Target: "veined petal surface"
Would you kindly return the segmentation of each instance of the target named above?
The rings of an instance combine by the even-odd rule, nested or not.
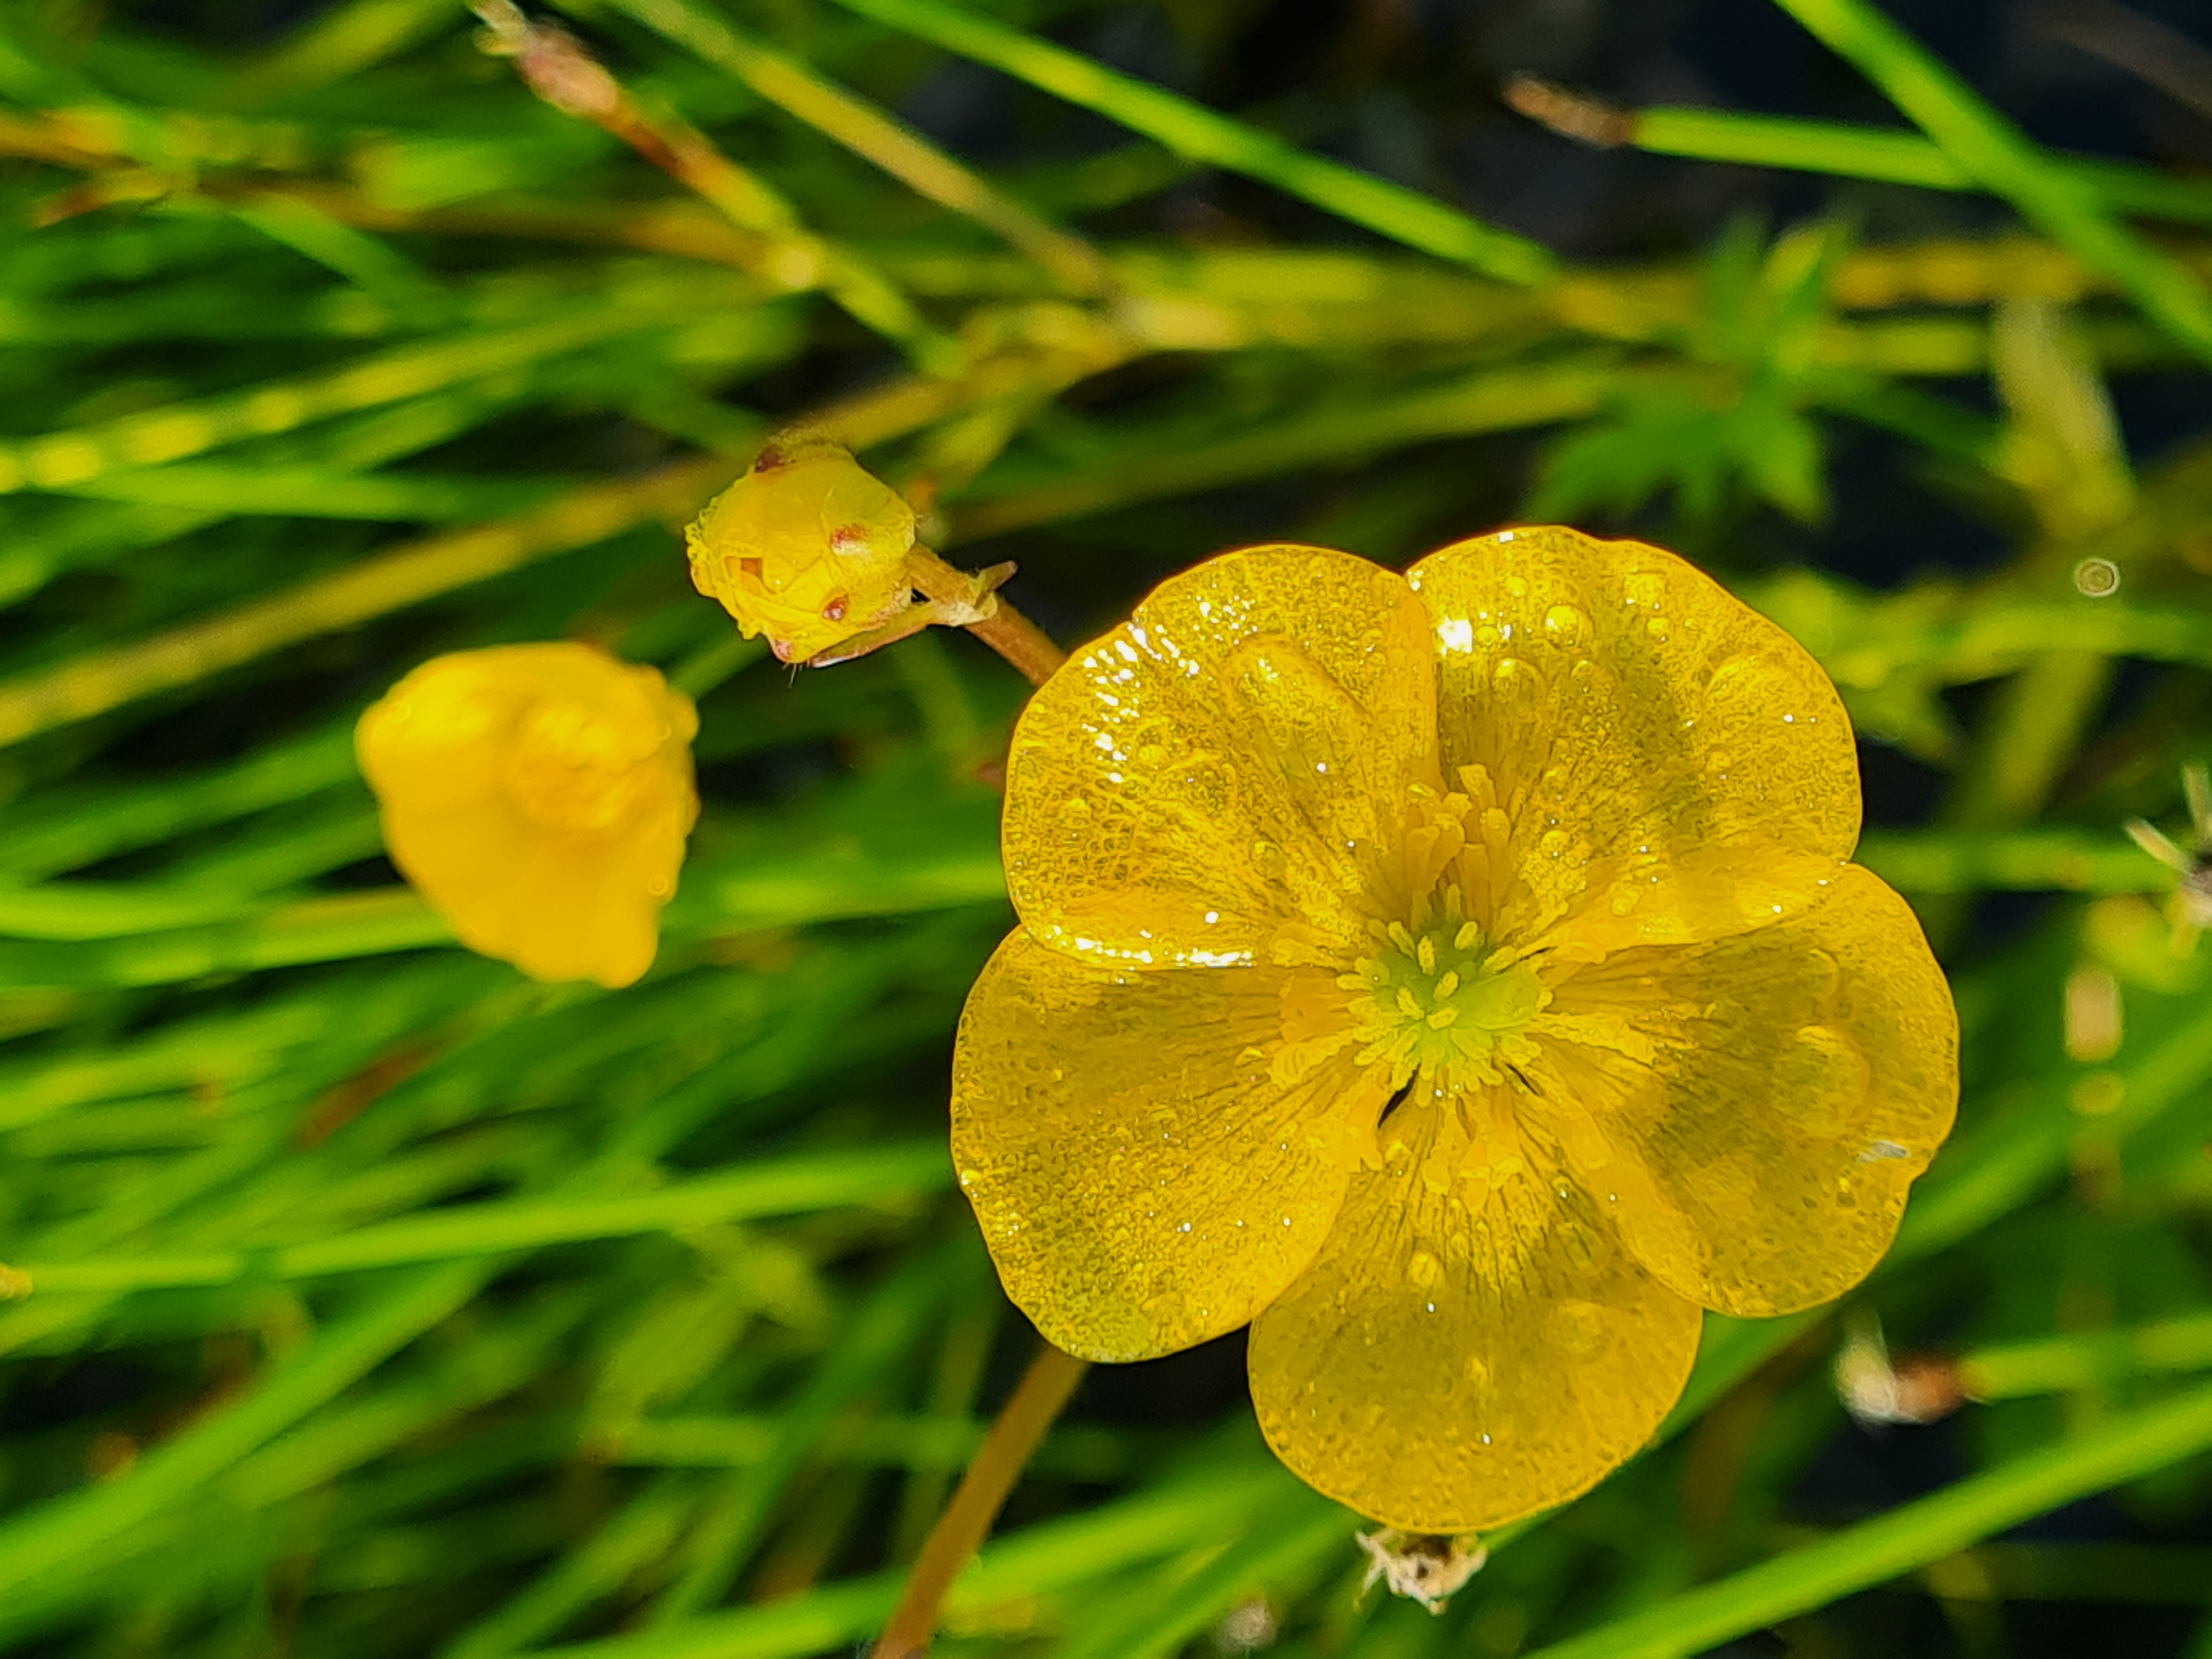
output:
[[[1845,866],[1820,904],[1755,931],[1698,945],[1628,950],[1558,981],[1551,1006],[1532,1026],[1540,1054],[1530,1075],[1565,1112],[1587,1114],[1595,1136],[1563,1137],[1583,1182],[1607,1200],[1624,1237],[1645,1267],[1675,1291],[1732,1316],[1771,1316],[1829,1301],[1870,1272],[1893,1240],[1910,1188],[1949,1130],[1957,1099],[1957,1024],[1948,988],[1909,906],[1869,872]]]
[[[1130,621],[1077,653],[1031,700],[1018,725],[1010,757],[1002,844],[1010,892],[1025,927],[1041,941],[1097,962],[1141,966],[1229,965],[1255,961],[1285,919],[1350,937],[1363,857],[1399,827],[1407,782],[1434,775],[1435,699],[1426,617],[1401,576],[1351,554],[1274,544],[1222,556],[1167,580],[1138,607]]]
[[[1437,655],[1443,766],[1483,766],[1495,782],[1513,824],[1512,860],[1522,882],[1501,930],[1531,941],[1555,934],[1588,950],[1682,941],[1736,932],[1816,900],[1815,882],[1853,850],[1860,823],[1859,774],[1850,724],[1826,674],[1795,641],[1676,556],[1636,542],[1596,540],[1568,528],[1519,529],[1451,544],[1407,571],[1429,611]]]
[[[1563,1173],[1523,1166],[1469,1208],[1456,1187],[1441,1194],[1422,1178],[1425,1147],[1400,1140],[1388,1149],[1384,1168],[1356,1175],[1339,1221],[1313,1266],[1254,1323],[1249,1363],[1255,1407],[1267,1442],[1301,1479],[1366,1516],[1407,1530],[1444,1534],[1489,1528],[1577,1496],[1636,1452],[1678,1397],[1697,1351],[1701,1311],[1645,1273],[1628,1252],[1591,1196]]]
[[[955,1059],[951,1111],[953,1161],[1008,1293],[1049,1340],[1071,1353],[1121,1362],[1172,1352],[1244,1325],[1307,1265],[1335,1217],[1353,1159],[1345,1148],[1352,1080],[1348,1065],[1323,1066],[1294,1085],[1277,1085],[1262,1050],[1279,1036],[1281,971],[1272,968],[1154,970],[1096,967],[1017,932],[1004,942],[977,981],[963,1014]],[[1365,1100],[1370,1122],[1381,1101]]]

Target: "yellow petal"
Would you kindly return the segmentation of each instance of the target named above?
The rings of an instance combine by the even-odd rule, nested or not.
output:
[[[1509,531],[1445,547],[1407,573],[1429,610],[1437,644],[1442,742],[1446,769],[1481,765],[1495,781],[1513,823],[1512,858],[1522,884],[1504,931],[1528,940],[1551,933],[1588,948],[1678,942],[1737,931],[1812,901],[1814,882],[1855,847],[1861,800],[1855,747],[1844,708],[1822,669],[1793,639],[1674,555],[1632,541],[1598,541],[1567,528]]]
[[[1589,1195],[1565,1176],[1526,1165],[1468,1206],[1464,1182],[1441,1193],[1422,1177],[1425,1147],[1399,1141],[1382,1169],[1356,1176],[1334,1230],[1310,1270],[1254,1323],[1249,1362],[1255,1407],[1269,1444],[1301,1479],[1364,1515],[1405,1530],[1449,1534],[1493,1527],[1579,1495],[1639,1450],[1679,1395],[1695,1355],[1701,1321],[1697,1307],[1660,1285],[1638,1267]]]
[[[999,949],[971,991],[959,1029],[951,1104],[954,1162],[1009,1295],[1056,1346],[1091,1358],[1127,1362],[1176,1351],[1243,1326],[1307,1264],[1334,1217],[1350,1164],[1340,1148],[1347,1069],[1325,1066],[1287,1087],[1275,1083],[1260,1048],[1277,1034],[1279,971],[1267,968],[1144,972],[1095,967],[1042,945],[1018,929]],[[1369,1121],[1381,1102],[1366,1097]]]
[[[1560,1136],[1592,1190],[1616,1197],[1616,1223],[1644,1267],[1674,1290],[1731,1316],[1771,1316],[1826,1302],[1865,1276],[1891,1244],[1911,1186],[1950,1129],[1957,1096],[1956,1021],[1948,987],[1909,906],[1870,872],[1846,866],[1819,905],[1756,931],[1702,945],[1629,951],[1556,981],[1552,1007],[1529,1028],[1540,1052],[1531,1075],[1559,1114],[1585,1113],[1596,1132]]]
[[[1281,921],[1297,916],[1322,929],[1351,927],[1347,902],[1361,880],[1358,862],[1378,836],[1398,833],[1407,781],[1433,773],[1434,702],[1425,617],[1401,577],[1362,559],[1322,549],[1267,545],[1216,557],[1162,584],[1125,624],[1080,651],[1031,699],[1018,726],[1009,763],[1003,846],[1010,890],[1025,926],[1041,940],[1105,963],[1218,965],[1252,961]]]
[[[582,644],[566,642],[496,647],[442,656],[416,669],[363,715],[356,737],[362,768],[378,797],[387,848],[397,866],[472,950],[508,961],[541,980],[590,979],[616,988],[641,977],[656,951],[659,908],[673,893],[687,833],[698,811],[688,745],[697,727],[692,705],[651,669],[629,666]]]

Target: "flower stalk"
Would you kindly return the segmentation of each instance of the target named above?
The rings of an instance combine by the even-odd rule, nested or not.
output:
[[[1027,1462],[1089,1369],[1089,1363],[1042,1343],[1020,1382],[994,1421],[982,1445],[925,1541],[899,1601],[871,1653],[871,1659],[921,1659],[927,1651],[946,1595],[959,1573],[979,1548]]]

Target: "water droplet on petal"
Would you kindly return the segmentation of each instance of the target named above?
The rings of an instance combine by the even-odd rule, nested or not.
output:
[[[1436,1255],[1427,1250],[1415,1250],[1407,1261],[1407,1272],[1408,1281],[1419,1290],[1429,1291],[1442,1280],[1443,1264]]]
[[[1772,1097],[1778,1109],[1794,1123],[1814,1133],[1830,1137],[1842,1133],[1859,1120],[1871,1086],[1872,1071],[1867,1058],[1851,1038],[1831,1025],[1809,1024],[1799,1029],[1778,1060]]]
[[[1595,1304],[1578,1298],[1564,1299],[1553,1310],[1547,1322],[1553,1346],[1575,1358],[1589,1359],[1606,1345],[1607,1322],[1604,1310]]]
[[[1584,611],[1574,605],[1563,603],[1549,607],[1543,618],[1545,635],[1556,645],[1566,650],[1580,647],[1590,635],[1590,619]]]

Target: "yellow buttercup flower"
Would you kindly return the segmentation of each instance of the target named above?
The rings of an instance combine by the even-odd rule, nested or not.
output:
[[[656,955],[659,909],[674,893],[685,841],[699,811],[689,744],[698,726],[692,703],[650,667],[629,665],[582,643],[556,642],[500,647],[441,655],[414,670],[362,716],[356,731],[357,757],[380,804],[386,846],[396,866],[469,947],[546,981],[589,979],[614,988],[640,979]]]
[[[781,439],[763,450],[750,470],[711,502],[685,533],[692,576],[698,591],[720,601],[748,638],[764,633],[779,659],[799,662],[890,622],[911,604],[913,585],[907,562],[917,538],[915,512],[896,491],[860,467],[846,449],[825,439],[800,436]]]
[[[1945,981],[1908,907],[1850,858],[1861,823],[1854,739],[1833,686],[1801,647],[1681,560],[1651,547],[1536,528],[1457,543],[1399,574],[1342,552],[1278,544],[1227,554],[1170,580],[1042,689],[1020,720],[1008,766],[1003,856],[1020,925],[981,973],[961,1021],[952,1104],[955,1163],[1009,1292],[1054,1343],[1117,1362],[1164,1354],[1252,1323],[1249,1365],[1259,1422],[1278,1454],[1310,1485],[1409,1533],[1471,1533],[1575,1497],[1639,1449],[1680,1392],[1705,1310],[1771,1316],[1826,1301],[1865,1275],[1893,1237],[1909,1188],[1948,1131],[1956,1097],[1956,1021]]]

